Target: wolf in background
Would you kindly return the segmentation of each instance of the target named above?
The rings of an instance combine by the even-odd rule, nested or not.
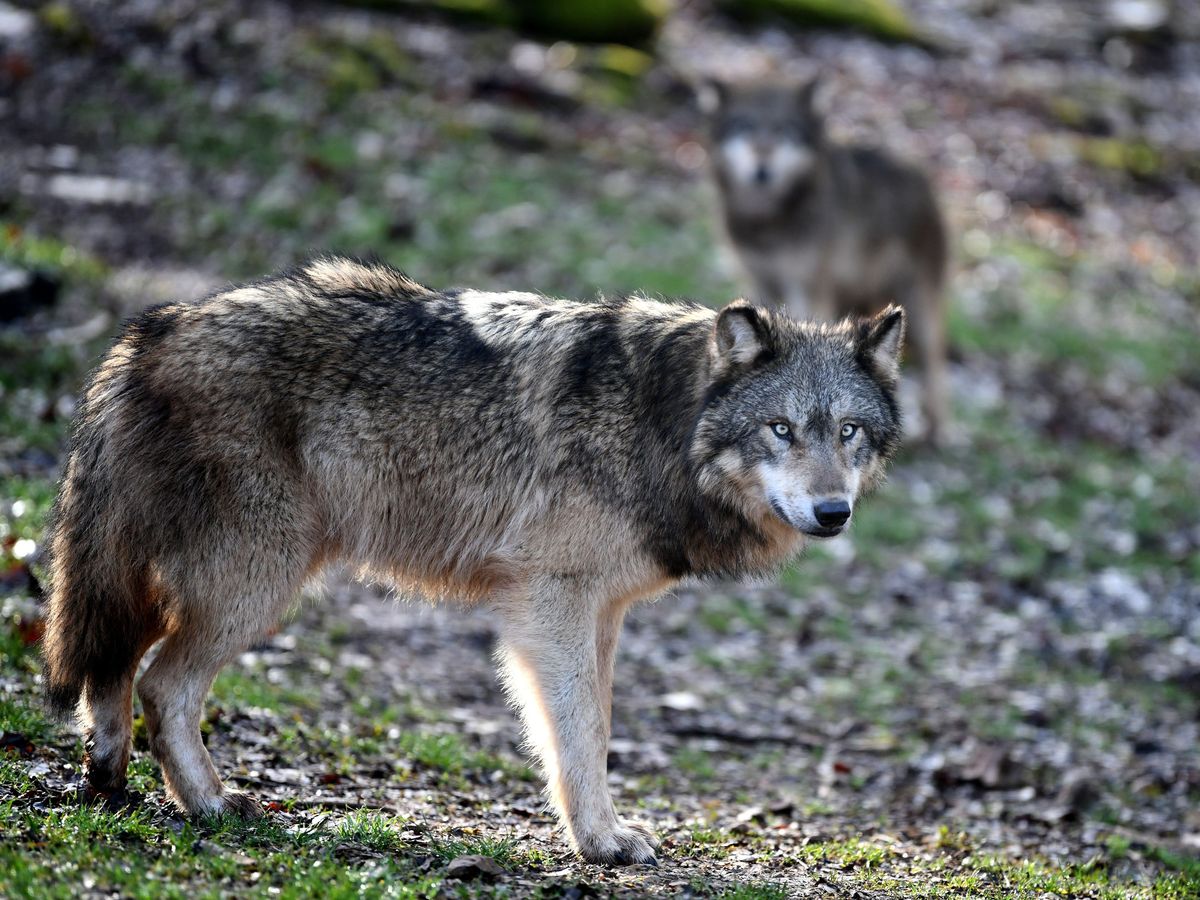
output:
[[[262,814],[254,800],[224,786],[199,735],[203,704],[217,671],[275,625],[303,584],[335,559],[429,597],[490,604],[499,623],[499,664],[572,845],[590,862],[654,863],[656,843],[650,831],[619,819],[606,784],[613,661],[623,617],[631,603],[660,593],[681,579],[764,575],[778,569],[809,540],[844,530],[861,495],[879,482],[901,432],[894,392],[905,321],[901,309],[835,325],[804,324],[737,300],[719,312],[638,297],[584,304],[531,294],[428,290],[389,267],[328,257],[200,301],[153,307],[129,323],[86,386],[52,523],[45,681],[51,703],[61,711],[78,710],[86,735],[85,778],[96,795],[121,794],[130,753],[131,697],[140,658],[158,641],[162,644],[137,685],[153,751],[172,799],[189,814]]]
[[[803,83],[768,80],[732,83],[709,80],[699,85],[699,102],[708,118],[712,167],[719,193],[724,228],[759,298],[787,310],[792,316],[830,321],[842,316],[868,313],[894,301],[909,313],[909,336],[923,379],[922,411],[928,438],[938,441],[947,415],[944,287],[948,255],[946,231],[929,179],[917,169],[875,148],[838,144],[828,138],[818,97],[821,89],[816,79]]]

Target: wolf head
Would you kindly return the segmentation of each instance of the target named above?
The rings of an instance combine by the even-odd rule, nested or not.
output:
[[[715,173],[719,183],[728,196],[748,206],[756,205],[768,208],[814,176],[824,145],[824,123],[817,106],[818,81],[814,79],[801,85],[770,82],[734,85],[713,81],[706,82],[699,90],[700,107],[708,114]]]
[[[716,320],[709,346],[712,380],[707,403],[692,436],[691,457],[702,490],[757,520],[772,516],[805,535],[827,537],[839,534],[848,525],[858,498],[881,478],[884,465],[897,447],[901,428],[895,394],[905,323],[903,309],[892,305],[873,318],[830,325],[799,322],[738,300],[723,309]]]

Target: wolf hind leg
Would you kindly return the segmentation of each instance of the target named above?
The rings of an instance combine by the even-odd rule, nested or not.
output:
[[[230,814],[254,818],[263,814],[253,798],[225,787],[201,738],[200,725],[205,700],[219,671],[277,623],[305,580],[318,567],[320,543],[312,511],[287,477],[269,471],[242,471],[230,494],[243,500],[241,506],[210,517],[201,533],[171,557],[157,562],[173,601],[169,631],[156,657],[138,682],[152,753],[160,763],[169,796],[190,816]]]
[[[132,692],[137,660],[132,667],[117,680],[98,686],[87,686],[82,701],[81,720],[84,730],[84,796],[89,800],[104,797],[111,803],[122,802],[127,781],[127,769],[131,753],[132,731]]]
[[[280,515],[268,522],[251,523],[248,516],[240,523],[227,522],[222,532],[240,535],[238,554],[185,561],[172,569],[180,581],[176,614],[156,657],[138,683],[152,752],[161,765],[169,796],[189,815],[216,815],[231,813],[249,818],[263,814],[252,798],[225,787],[201,739],[200,726],[204,702],[219,671],[277,623],[315,564],[314,546],[293,524],[298,520],[287,513],[297,512],[280,501]]]
[[[225,787],[201,738],[200,726],[205,700],[220,669],[248,647],[276,621],[290,598],[290,593],[232,603],[224,615],[205,621],[194,615],[182,617],[164,641],[156,657],[138,683],[138,693],[143,705],[151,750],[161,766],[168,794],[188,815],[199,816],[231,813],[247,819],[263,815],[252,797]]]
[[[550,797],[574,847],[589,861],[604,864],[655,864],[656,842],[648,830],[622,821],[617,814],[607,787],[607,755],[610,724],[612,659],[621,618],[588,595],[588,585],[573,577],[538,578],[527,597],[500,604],[502,644],[499,654],[507,688],[525,723],[528,743],[542,764]]]
[[[148,649],[162,636],[164,629],[156,608],[150,605],[151,610],[138,625],[140,636],[129,635],[128,645],[109,649],[112,657],[123,656],[122,664],[113,677],[101,679],[94,676],[88,679],[79,706],[80,720],[84,733],[85,755],[83,769],[85,782],[84,795],[87,799],[105,798],[111,803],[119,803],[124,797],[132,739],[132,698],[134,678],[140,661]]]

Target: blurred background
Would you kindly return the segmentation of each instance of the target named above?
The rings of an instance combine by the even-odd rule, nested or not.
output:
[[[329,861],[313,891],[413,884],[444,890],[442,862],[468,850],[500,860],[510,889],[770,897],[855,890],[862,896],[1200,896],[1200,6],[1179,0],[1041,1],[622,0],[577,4],[508,0],[366,0],[362,3],[195,0],[0,2],[0,741],[0,834],[9,892],[42,884],[131,893],[158,877],[246,892],[309,884],[314,861]],[[722,304],[746,289],[719,232],[695,80],[821,73],[829,86],[831,135],[884,147],[930,172],[951,227],[951,439],[940,453],[908,449],[847,536],[813,550],[774,584],[692,587],[632,612],[619,656],[610,769],[618,806],[652,823],[667,840],[659,874],[605,874],[569,860],[545,813],[491,668],[488,613],[428,609],[332,574],[327,592],[219,678],[205,731],[219,768],[273,806],[269,830],[194,834],[164,807],[156,769],[139,743],[132,782],[149,800],[131,819],[85,818],[67,798],[81,758],[76,734],[45,721],[37,701],[40,547],[79,387],[124,317],[152,303],[191,298],[326,249],[381,257],[429,286],[525,289],[580,297],[636,291]]]

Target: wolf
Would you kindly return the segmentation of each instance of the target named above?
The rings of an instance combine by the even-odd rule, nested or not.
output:
[[[262,815],[257,802],[223,784],[199,736],[203,704],[218,670],[274,626],[303,584],[335,559],[428,598],[489,605],[497,617],[499,665],[571,844],[589,861],[608,864],[654,863],[656,843],[649,830],[619,818],[605,783],[614,657],[625,610],[685,579],[767,576],[810,541],[845,530],[859,498],[879,482],[901,434],[895,389],[905,324],[901,308],[838,324],[804,324],[738,300],[720,310],[633,296],[579,303],[526,292],[431,291],[384,264],[323,256],[286,272],[196,301],[156,306],[128,322],[85,386],[49,534],[50,593],[44,649],[47,698],[63,714],[77,709],[86,736],[85,783],[93,796],[122,794],[130,752],[132,690],[141,657],[162,642],[137,684],[149,738],[171,799],[188,814]]]
[[[948,253],[946,230],[930,180],[918,169],[876,148],[837,144],[827,137],[819,96],[818,79],[802,83],[766,80],[741,83],[703,82],[699,89],[700,105],[707,115],[712,165],[725,231],[758,296],[798,316],[831,320],[839,316],[868,312],[896,300],[909,314],[910,339],[923,379],[922,410],[927,438],[937,443],[947,417],[944,285]]]

